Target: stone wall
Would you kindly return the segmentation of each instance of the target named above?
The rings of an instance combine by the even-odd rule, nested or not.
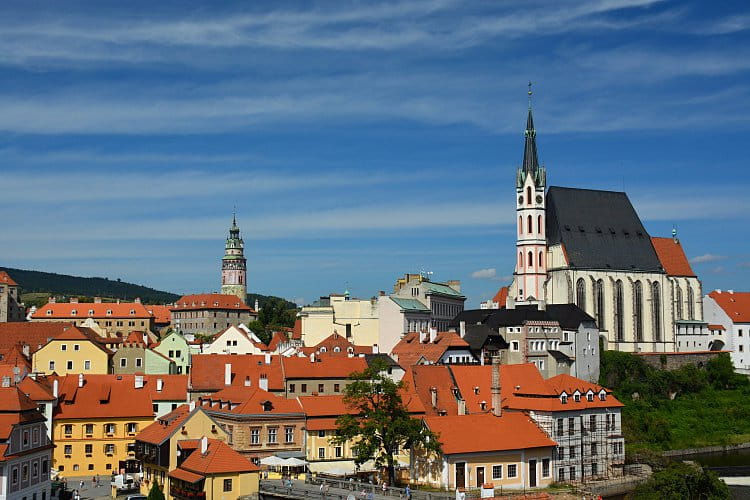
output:
[[[636,353],[635,356],[639,356],[647,364],[657,369],[675,370],[687,365],[693,365],[699,368],[705,367],[709,360],[716,358],[720,353],[728,351],[700,351],[696,352],[664,353]]]

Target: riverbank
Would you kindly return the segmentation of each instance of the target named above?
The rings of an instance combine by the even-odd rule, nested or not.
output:
[[[693,448],[674,450],[668,450],[661,453],[664,457],[675,458],[705,454],[713,454],[726,453],[741,450],[750,449],[750,442],[740,443],[741,444],[723,445],[709,446],[697,448]]]

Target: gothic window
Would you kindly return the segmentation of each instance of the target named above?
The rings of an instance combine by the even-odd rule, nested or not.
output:
[[[533,232],[532,220],[532,216],[528,214],[527,219],[527,230],[528,234],[532,234]]]
[[[522,235],[523,235],[523,221],[522,216],[519,216],[519,222],[518,220],[519,230],[519,234]]]
[[[623,285],[621,280],[616,280],[614,288],[614,295],[615,319],[614,317],[615,323],[614,325],[617,341],[624,341],[623,314],[624,314],[623,307]]]
[[[660,316],[661,318],[660,290],[659,283],[655,281],[652,285],[652,311],[653,331],[654,341],[661,341],[661,325]]]
[[[531,187],[529,186],[527,186],[527,195],[526,193],[527,204],[529,204],[529,206],[532,202],[532,198]]]
[[[643,319],[642,315],[643,311],[643,298],[642,285],[640,281],[636,281],[633,286],[633,302],[634,312],[633,312],[635,327],[635,337],[636,341],[643,341]]]
[[[542,235],[542,217],[543,216],[539,215],[537,220],[537,224],[538,234]]]
[[[600,279],[596,281],[594,289],[595,303],[597,322],[600,330],[605,330],[604,308],[605,306],[604,295],[604,291],[603,280]]]
[[[683,319],[683,312],[682,293],[681,289],[677,283],[676,290],[676,319],[680,320]]]
[[[583,278],[579,278],[576,283],[576,303],[580,309],[585,310],[586,306],[585,301],[585,294],[586,290],[585,281]]]
[[[694,299],[692,287],[688,283],[687,290],[687,312],[689,320],[694,320]]]
[[[541,250],[539,253],[539,259],[538,263],[540,268],[543,268],[544,266],[543,252]]]
[[[528,267],[533,267],[533,254],[530,250],[528,253],[528,261],[527,263]]]
[[[519,252],[519,256],[518,260],[519,272],[523,267],[523,256],[522,252]]]

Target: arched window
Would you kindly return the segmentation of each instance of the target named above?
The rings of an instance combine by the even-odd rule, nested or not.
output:
[[[586,310],[585,298],[586,286],[584,278],[579,278],[576,283],[576,303],[581,310]]]
[[[529,215],[527,217],[527,233],[529,234],[533,234],[532,217],[533,216]]]
[[[683,308],[682,293],[681,289],[678,284],[676,287],[676,319],[680,320],[683,319]]]
[[[523,256],[522,252],[519,252],[519,258],[518,262],[519,270],[520,271],[522,267],[523,269]]]
[[[519,227],[518,232],[519,230],[519,235],[523,235],[523,221],[522,216],[519,216],[518,225]]]
[[[614,323],[616,337],[618,341],[624,341],[623,314],[624,314],[623,307],[623,285],[621,280],[616,280],[614,288],[614,315],[615,325]]]
[[[660,288],[658,282],[654,282],[652,285],[652,311],[653,333],[654,341],[661,341],[661,307]]]
[[[528,253],[528,259],[527,266],[529,267],[533,267],[533,254],[530,250]]]
[[[544,262],[543,253],[541,250],[539,253],[539,257],[538,264],[540,269],[544,267]]]
[[[603,280],[600,279],[595,282],[594,292],[596,313],[596,317],[598,325],[600,330],[605,330],[604,307],[605,307],[604,294],[604,289]]]
[[[694,299],[692,287],[688,283],[687,288],[687,312],[689,320],[694,320]]]
[[[635,341],[643,341],[643,296],[642,285],[640,281],[636,281],[633,286],[633,312],[635,331]]]
[[[541,235],[543,234],[542,227],[542,217],[543,216],[539,215],[537,221],[537,231],[539,235]]]
[[[532,196],[531,187],[529,186],[527,186],[527,193],[526,198],[528,206],[529,205],[531,205],[532,201]]]

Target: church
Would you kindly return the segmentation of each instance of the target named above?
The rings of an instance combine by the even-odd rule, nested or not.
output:
[[[648,234],[626,193],[552,186],[547,189],[546,167],[539,165],[530,91],[523,163],[517,170],[515,184],[517,231],[515,271],[506,302],[499,307],[543,301],[549,304],[575,304],[596,319],[605,348],[633,352],[673,352],[686,349],[677,338],[704,330],[701,283],[693,271],[674,230],[671,238],[652,237]]]

